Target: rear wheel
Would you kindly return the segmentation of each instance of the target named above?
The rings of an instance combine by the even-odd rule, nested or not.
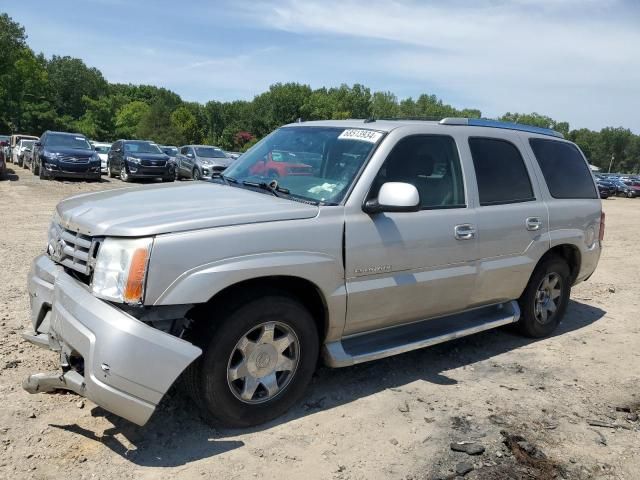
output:
[[[185,376],[189,393],[200,407],[206,420],[215,425],[242,427],[257,425],[278,417],[291,407],[303,394],[315,369],[319,348],[318,333],[312,316],[302,304],[287,295],[275,293],[230,307],[220,320],[216,329],[210,324],[205,328],[205,332],[195,332],[205,353],[189,368]]]
[[[536,268],[523,294],[519,300],[519,304],[521,311],[521,317],[518,323],[519,330],[527,336],[536,338],[548,336],[557,328],[565,313],[569,301],[571,286],[571,277],[569,268],[566,261],[553,255],[542,261]]]

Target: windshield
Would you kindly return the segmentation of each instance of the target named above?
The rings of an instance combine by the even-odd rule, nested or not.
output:
[[[195,147],[194,149],[198,157],[213,158],[227,158],[226,154],[220,149],[215,147]]]
[[[178,152],[178,151],[177,147],[161,147],[161,150],[166,154],[170,156],[177,156]]]
[[[317,202],[337,205],[343,199],[361,168],[383,135],[380,131],[361,129],[350,129],[331,127],[286,127],[275,131],[246,152],[229,168],[225,171],[225,176],[230,177],[240,182],[268,182],[276,178],[279,187],[288,190],[290,195]]]
[[[58,134],[48,134],[46,140],[46,147],[54,147],[75,149],[84,150],[91,150],[91,146],[85,137],[81,136],[74,135]]]
[[[101,153],[108,153],[111,147],[110,145],[95,145],[94,148],[96,152]]]
[[[124,143],[124,148],[125,152],[130,153],[135,153],[158,154],[162,154],[162,152],[158,146],[150,142],[138,141]]]

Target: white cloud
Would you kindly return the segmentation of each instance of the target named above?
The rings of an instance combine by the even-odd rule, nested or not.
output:
[[[459,96],[472,99],[487,115],[496,115],[507,110],[537,111],[570,121],[572,125],[599,128],[605,125],[626,125],[640,132],[640,121],[637,117],[640,93],[640,63],[636,61],[640,38],[636,10],[623,2],[615,0],[524,0],[508,1],[496,0],[456,1],[444,3],[372,0],[365,3],[352,0],[284,0],[253,3],[240,13],[252,22],[259,22],[265,27],[308,35],[384,40],[393,47],[378,54],[375,48],[361,48],[361,55],[354,59],[363,70],[371,72],[371,64],[413,82],[425,81],[444,92],[456,92]]]

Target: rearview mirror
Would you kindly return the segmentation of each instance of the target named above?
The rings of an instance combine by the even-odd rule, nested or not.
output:
[[[370,214],[382,212],[414,212],[420,210],[420,201],[419,194],[415,186],[409,183],[395,182],[387,182],[382,185],[379,191],[378,198],[369,200],[365,204],[363,208],[365,212]]]

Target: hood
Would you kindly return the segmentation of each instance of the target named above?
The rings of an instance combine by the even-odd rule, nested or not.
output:
[[[226,157],[197,157],[197,160],[199,164],[208,163],[219,165],[227,167],[233,162],[233,159]]]
[[[318,207],[273,196],[269,194],[210,182],[191,182],[186,184],[164,184],[105,191],[74,196],[59,203],[56,210],[63,226],[91,236],[143,236],[216,227],[253,223],[314,218],[318,213]]]

